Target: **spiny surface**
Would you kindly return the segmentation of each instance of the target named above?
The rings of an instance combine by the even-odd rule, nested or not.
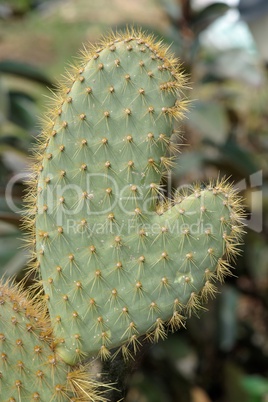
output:
[[[216,188],[196,189],[187,197],[177,197],[173,206],[164,204],[160,184],[162,174],[172,165],[167,152],[175,148],[170,138],[174,128],[174,119],[181,117],[185,104],[180,95],[185,81],[176,63],[161,46],[140,34],[130,35],[114,37],[102,43],[99,49],[84,51],[82,63],[69,77],[67,85],[62,87],[50,112],[40,148],[40,160],[35,169],[37,178],[32,181],[32,192],[29,197],[33,213],[29,221],[31,226],[35,226],[37,267],[41,269],[42,281],[55,333],[63,341],[58,351],[67,362],[74,363],[88,355],[99,353],[104,358],[110,355],[109,349],[122,344],[125,356],[130,345],[135,351],[139,344],[138,336],[146,334],[151,339],[156,340],[165,336],[165,321],[175,330],[181,323],[183,311],[189,314],[197,309],[200,303],[198,294],[201,290],[203,298],[215,293],[213,278],[222,278],[229,269],[228,262],[223,262],[222,255],[236,253],[235,245],[239,238],[239,206],[232,191],[222,183]]]
[[[52,332],[43,308],[28,300],[28,295],[17,286],[0,283],[0,402],[25,402],[36,401],[41,402],[58,401],[62,402],[75,401],[95,401],[104,402],[105,400],[96,390],[96,385],[87,378],[84,371],[79,369],[72,371],[57,355],[52,340]]]

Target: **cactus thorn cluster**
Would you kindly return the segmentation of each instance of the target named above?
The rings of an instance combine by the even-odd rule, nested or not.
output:
[[[11,280],[6,283],[0,281],[0,402],[39,402],[88,401],[105,402],[106,400],[99,388],[99,384],[91,378],[88,366],[81,366],[71,367],[61,360],[57,352],[57,341],[54,337],[45,305],[39,301],[32,299],[30,293],[22,289],[21,285],[16,284]]]

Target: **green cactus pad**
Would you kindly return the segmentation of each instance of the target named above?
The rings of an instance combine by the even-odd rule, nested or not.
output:
[[[19,285],[5,284],[0,281],[0,402],[28,402],[32,401],[45,402],[93,401],[106,402],[105,398],[101,396],[94,381],[89,379],[89,375],[86,370],[78,368],[74,370],[61,360],[55,350],[56,344],[53,340],[51,330],[48,319],[41,304],[33,303],[26,292],[21,290]]]
[[[166,335],[165,322],[175,330],[183,320],[182,313],[188,315],[200,306],[200,297],[204,299],[215,292],[214,278],[222,279],[229,270],[228,257],[225,262],[221,257],[235,255],[240,233],[240,206],[232,190],[224,183],[202,189],[196,187],[189,196],[176,196],[171,206],[166,202],[161,193],[161,177],[173,162],[166,154],[176,148],[171,137],[174,132],[174,120],[181,117],[186,106],[182,96],[185,80],[177,61],[168,55],[166,49],[140,33],[131,32],[126,35],[118,35],[103,41],[99,47],[84,51],[81,63],[69,76],[67,84],[62,86],[50,110],[38,154],[39,158],[32,183],[33,190],[29,197],[33,211],[30,226],[35,222],[35,233],[37,266],[41,271],[44,290],[56,336],[63,339],[58,351],[64,360],[72,364],[89,355],[99,354],[104,358],[109,356],[111,348],[124,344],[123,351],[127,357],[128,345],[135,351],[139,344],[140,334],[156,340]]]

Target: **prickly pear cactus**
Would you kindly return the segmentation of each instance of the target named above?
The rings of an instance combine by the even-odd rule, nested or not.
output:
[[[56,348],[51,327],[43,305],[35,303],[29,299],[29,295],[17,285],[0,283],[0,401],[5,402],[25,402],[36,401],[40,402],[57,401],[65,402],[70,401],[87,401],[92,400],[100,402],[106,401],[97,390],[97,385],[90,377],[86,370],[78,367],[74,370],[60,359],[56,352]]]
[[[139,32],[130,32],[109,37],[98,46],[83,51],[82,59],[69,75],[57,94],[48,113],[41,143],[37,153],[38,158],[29,198],[31,207],[29,225],[34,227],[37,267],[41,272],[43,285],[55,335],[62,340],[57,351],[65,361],[72,364],[89,355],[99,354],[104,358],[109,356],[110,349],[123,344],[123,353],[128,356],[128,345],[137,350],[140,334],[155,341],[166,336],[166,323],[174,330],[183,322],[183,315],[189,315],[197,310],[202,300],[215,293],[214,279],[222,279],[229,270],[229,261],[235,255],[240,236],[240,204],[232,189],[223,182],[203,188],[196,186],[188,196],[176,194],[172,202],[165,201],[161,192],[161,178],[173,163],[168,154],[176,149],[171,137],[174,132],[174,121],[182,116],[187,104],[182,97],[185,80],[177,61],[169,55],[165,48]]]

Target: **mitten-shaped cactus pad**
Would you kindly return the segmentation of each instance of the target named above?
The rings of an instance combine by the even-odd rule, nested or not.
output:
[[[21,290],[20,286],[12,284],[5,284],[0,281],[0,402],[28,402],[33,401],[44,402],[94,401],[103,402],[107,400],[101,396],[101,392],[98,393],[96,384],[90,380],[89,375],[86,369],[78,368],[74,370],[59,358],[56,352],[56,347],[48,319],[41,304],[37,304],[30,300],[26,292]]]
[[[223,277],[229,270],[229,263],[221,257],[234,255],[239,237],[240,206],[232,190],[222,182],[204,189],[196,187],[189,196],[176,196],[170,205],[163,198],[161,191],[161,177],[173,162],[167,154],[177,148],[171,137],[174,132],[174,120],[182,116],[186,103],[181,99],[185,81],[176,60],[169,56],[167,50],[141,33],[132,32],[125,35],[112,36],[97,47],[84,51],[81,63],[70,73],[66,84],[62,86],[49,112],[32,184],[33,220],[36,228],[37,266],[41,268],[42,280],[55,333],[63,341],[58,350],[63,359],[72,364],[88,355],[99,353],[106,358],[111,348],[124,344],[123,351],[127,354],[127,346],[138,347],[140,334],[155,340],[165,336],[165,323],[168,322],[173,330],[182,322],[182,314],[196,310],[200,303],[199,292],[204,299],[215,292],[214,279]]]

